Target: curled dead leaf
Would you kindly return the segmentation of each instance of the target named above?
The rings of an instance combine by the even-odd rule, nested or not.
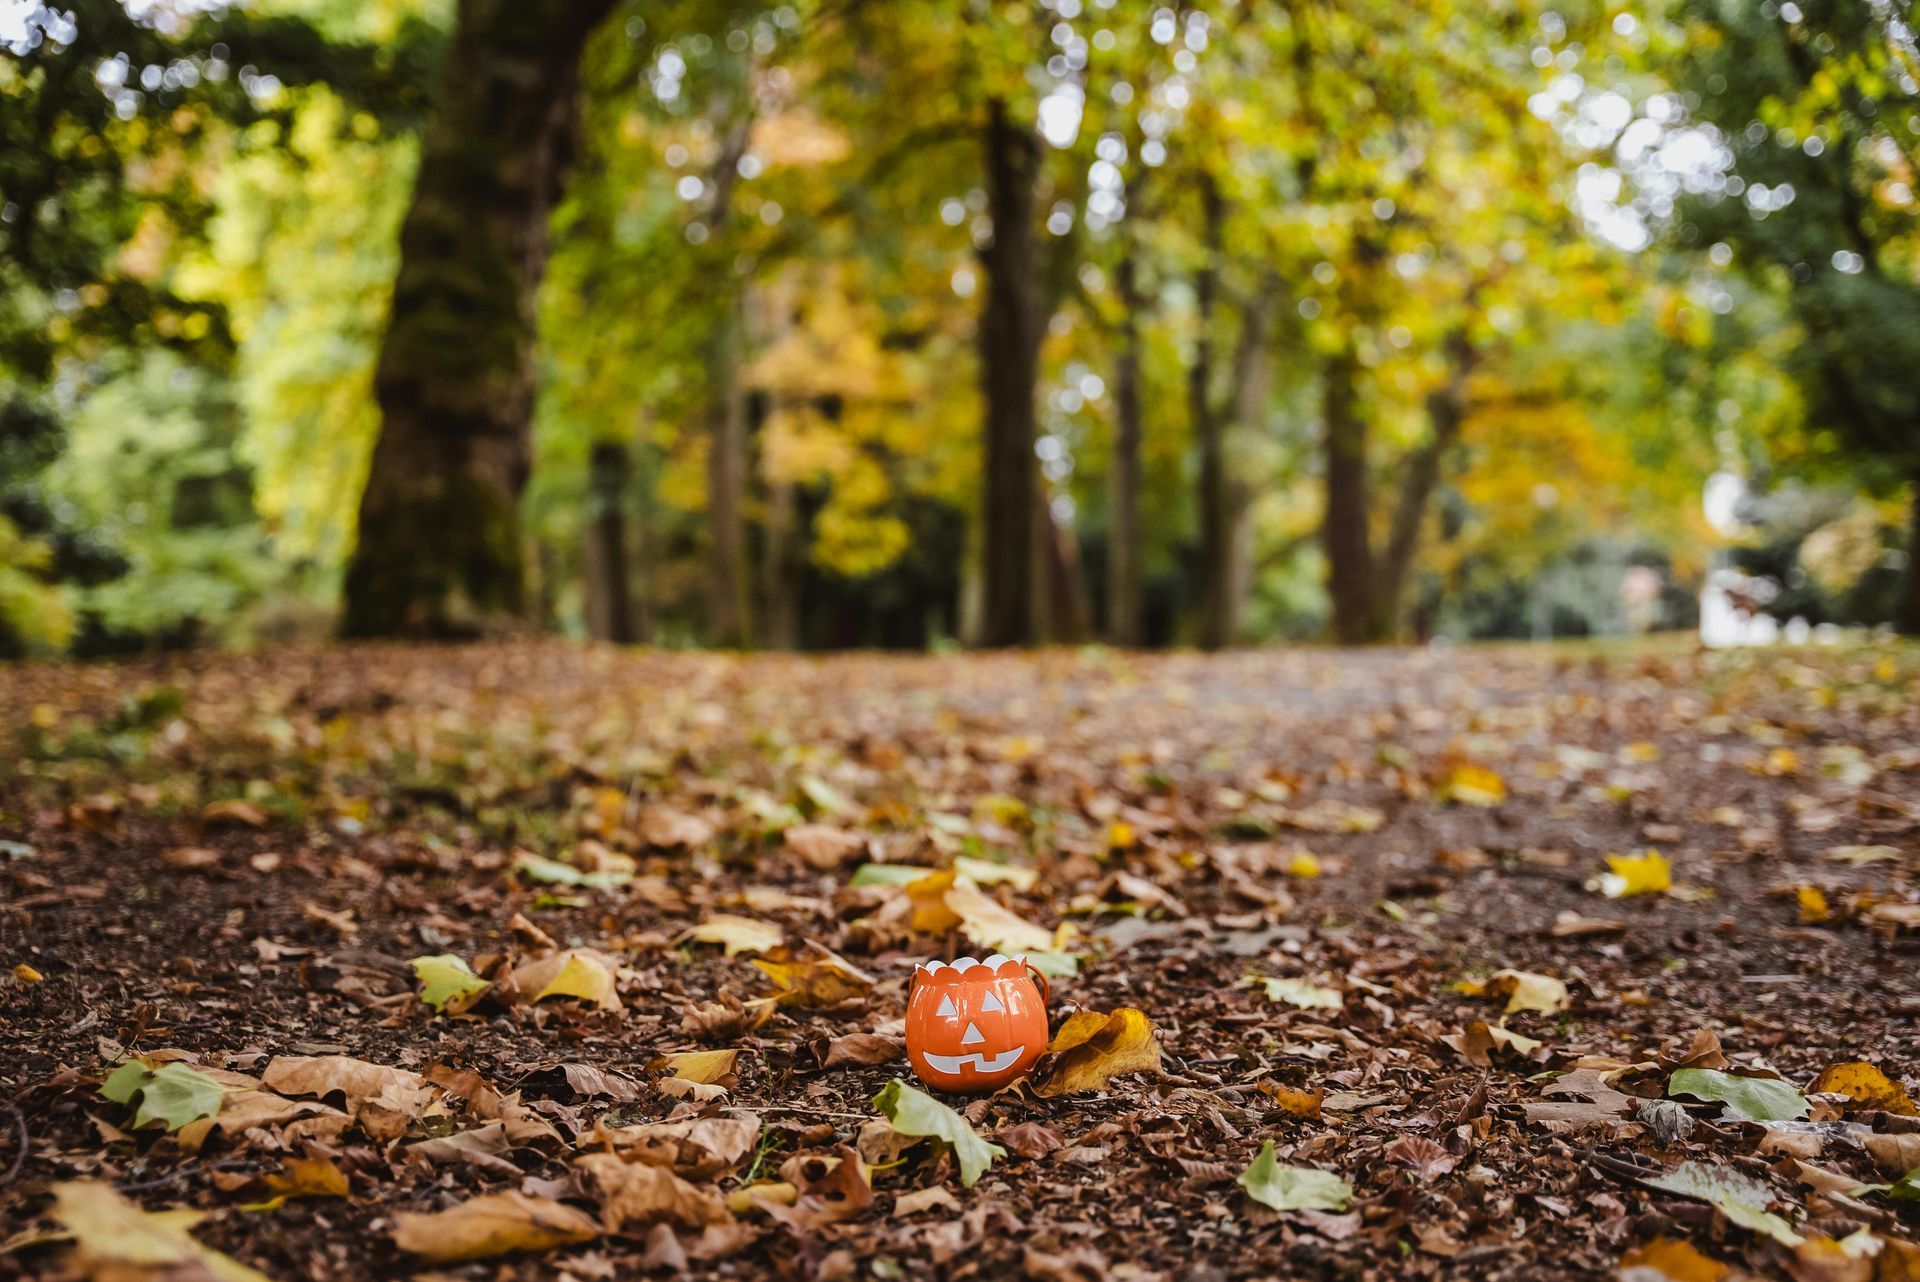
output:
[[[1032,1080],[1035,1094],[1045,1097],[1104,1089],[1113,1077],[1132,1072],[1158,1072],[1161,1064],[1161,1048],[1152,1021],[1137,1008],[1123,1007],[1108,1016],[1089,1011],[1076,1012],[1057,1033],[1047,1055],[1036,1066]]]
[[[399,1212],[394,1216],[393,1239],[398,1249],[437,1263],[452,1263],[518,1252],[542,1251],[599,1237],[601,1225],[586,1213],[556,1201],[512,1191],[476,1197],[434,1213]]]
[[[616,1232],[629,1223],[653,1224],[665,1221],[692,1228],[727,1222],[732,1216],[719,1194],[679,1178],[670,1168],[638,1160],[630,1161],[617,1153],[594,1153],[577,1158],[573,1166],[587,1174],[596,1191],[609,1229]]]

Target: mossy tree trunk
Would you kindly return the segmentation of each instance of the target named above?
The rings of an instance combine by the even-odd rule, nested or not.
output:
[[[530,468],[530,426],[535,384],[535,297],[547,256],[548,218],[564,187],[578,132],[578,66],[587,37],[612,7],[612,0],[555,0],[534,6],[509,0],[461,0],[433,121],[425,135],[413,199],[401,231],[401,263],[374,383],[383,423],[359,513],[358,545],[346,577],[343,631],[348,636],[462,636],[521,614],[526,603],[517,504]]]

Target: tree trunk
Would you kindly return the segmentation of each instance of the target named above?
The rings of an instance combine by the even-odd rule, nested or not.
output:
[[[1198,454],[1201,603],[1197,641],[1202,648],[1215,649],[1230,643],[1227,616],[1230,593],[1231,512],[1226,470],[1224,416],[1215,412],[1212,400],[1214,330],[1224,202],[1211,175],[1201,175],[1203,263],[1195,278],[1197,332],[1188,388],[1189,416]]]
[[[1271,389],[1271,334],[1274,309],[1281,292],[1277,277],[1266,275],[1244,307],[1231,372],[1233,390],[1226,422],[1217,427],[1222,513],[1218,559],[1213,565],[1207,604],[1210,630],[1224,647],[1239,640],[1241,612],[1251,581],[1249,514],[1255,493],[1244,478],[1237,480],[1230,475],[1233,437],[1258,427],[1265,412]]]
[[[1110,524],[1107,573],[1107,639],[1120,646],[1139,645],[1143,551],[1140,518],[1141,456],[1143,430],[1139,324],[1138,313],[1140,306],[1134,249],[1130,240],[1117,267],[1116,281],[1122,309],[1115,377],[1115,434],[1110,475]]]
[[[1357,364],[1352,351],[1344,351],[1328,360],[1323,369],[1323,411],[1325,438],[1325,509],[1322,528],[1322,540],[1327,562],[1327,586],[1332,607],[1334,636],[1341,644],[1361,644],[1376,639],[1372,632],[1373,567],[1368,525],[1367,427],[1355,404]]]
[[[1913,477],[1910,516],[1910,534],[1907,553],[1905,596],[1903,615],[1899,621],[1900,631],[1911,636],[1920,636],[1920,466]]]
[[[802,568],[798,563],[798,519],[796,487],[791,481],[780,480],[769,484],[764,532],[763,595],[765,602],[764,641],[769,648],[780,650],[798,649],[800,642],[800,604],[798,592]]]
[[[631,465],[626,445],[618,442],[594,442],[589,455],[588,506],[585,548],[586,615],[589,633],[594,639],[631,645],[636,639],[631,598],[625,512]]]
[[[1446,384],[1430,393],[1426,405],[1430,427],[1430,438],[1408,458],[1389,532],[1387,547],[1379,564],[1374,587],[1372,630],[1379,639],[1392,639],[1400,634],[1406,583],[1418,549],[1420,537],[1444,461],[1457,442],[1466,412],[1466,385],[1477,355],[1466,335],[1456,331],[1447,341],[1449,368]]]
[[[747,396],[739,377],[741,318],[737,309],[730,309],[709,342],[707,360],[708,493],[707,514],[711,556],[708,581],[708,643],[719,648],[741,648],[749,643],[749,586],[744,516],[747,440]]]
[[[985,410],[982,520],[984,593],[981,641],[986,646],[1024,646],[1035,637],[1037,464],[1035,399],[1040,338],[1035,273],[1035,185],[1041,154],[1034,132],[1010,119],[1003,101],[991,101],[983,140],[992,231],[991,242],[979,252],[986,292],[979,332]]]
[[[400,234],[401,261],[374,381],[383,422],[359,512],[357,548],[347,570],[342,630],[347,636],[462,635],[521,613],[526,603],[517,505],[530,468],[530,424],[535,383],[536,294],[546,260],[549,214],[562,194],[578,130],[578,67],[585,41],[611,7],[611,0],[562,0],[535,6],[500,0],[461,0],[433,122],[425,135],[412,201]]]

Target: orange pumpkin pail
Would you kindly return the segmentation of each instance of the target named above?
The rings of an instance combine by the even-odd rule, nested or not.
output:
[[[917,1076],[928,1085],[947,1092],[978,1093],[998,1089],[1028,1072],[1046,1048],[1049,1033],[1045,1004],[1051,993],[1046,979],[1022,957],[1009,958],[996,954],[981,961],[967,956],[950,963],[935,961],[916,967],[910,982],[905,1030],[908,1058]]]

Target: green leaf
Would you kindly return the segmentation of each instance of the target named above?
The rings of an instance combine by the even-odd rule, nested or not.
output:
[[[589,873],[570,865],[528,852],[521,852],[516,856],[511,870],[535,881],[556,884],[601,888],[623,885],[631,880],[632,874],[624,872]]]
[[[1079,958],[1073,954],[1056,951],[1028,951],[1024,955],[1027,962],[1036,970],[1050,978],[1070,978],[1079,974]]]
[[[803,776],[799,781],[799,789],[808,801],[819,811],[837,814],[846,814],[854,809],[853,803],[836,788],[815,776]]]
[[[478,977],[463,958],[452,954],[413,957],[409,963],[422,986],[420,997],[423,1002],[439,1012],[452,1005],[456,1014],[471,1005],[473,999],[490,987],[490,982]]]
[[[1878,1183],[1862,1185],[1852,1191],[1851,1196],[1857,1197],[1871,1193],[1884,1193],[1892,1200],[1907,1201],[1920,1200],[1920,1166],[1909,1172],[1893,1183]]]
[[[131,1105],[137,1097],[139,1101],[131,1125],[137,1129],[159,1119],[171,1131],[198,1120],[218,1115],[226,1091],[216,1080],[182,1063],[172,1061],[155,1070],[140,1060],[129,1060],[118,1068],[100,1087],[100,1093],[111,1101]]]
[[[1006,1157],[1006,1149],[979,1138],[963,1116],[930,1096],[895,1078],[873,1098],[873,1103],[896,1132],[905,1135],[935,1138],[950,1144],[958,1163],[963,1187],[971,1187],[998,1157]]]
[[[869,862],[861,865],[850,880],[849,887],[884,886],[900,886],[910,884],[939,870],[926,867]]]
[[[1642,1180],[1647,1186],[1705,1202],[1717,1208],[1734,1223],[1769,1236],[1787,1246],[1797,1246],[1803,1239],[1782,1218],[1764,1210],[1772,1195],[1769,1187],[1738,1172],[1693,1161],[1684,1161],[1672,1171],[1658,1177]]]
[[[1772,1079],[1742,1077],[1712,1069],[1682,1069],[1673,1073],[1668,1082],[1668,1095],[1687,1096],[1724,1104],[1729,1115],[1740,1120],[1767,1122],[1798,1120],[1809,1113],[1809,1105],[1804,1096],[1788,1083]]]
[[[1352,1199],[1353,1189],[1347,1181],[1329,1172],[1307,1167],[1282,1166],[1277,1162],[1274,1143],[1268,1140],[1248,1168],[1236,1180],[1254,1201],[1279,1211],[1306,1210],[1333,1212],[1345,1211]]]

